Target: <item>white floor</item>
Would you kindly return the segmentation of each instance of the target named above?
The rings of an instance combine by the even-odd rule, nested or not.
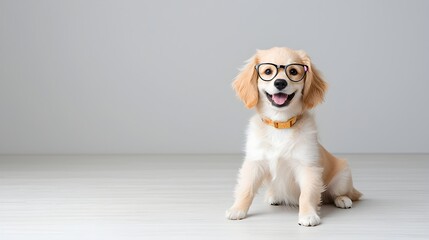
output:
[[[224,218],[224,212],[232,203],[232,193],[238,168],[241,163],[241,157],[237,155],[175,155],[159,156],[118,155],[114,156],[0,156],[0,240],[19,239],[71,239],[75,240],[92,239],[114,240],[137,239],[413,239],[429,239],[429,186],[428,179],[429,155],[347,155],[353,171],[355,185],[364,195],[363,201],[354,203],[354,208],[345,210],[326,205],[321,208],[322,224],[311,228],[302,227],[297,225],[298,209],[282,206],[271,206],[263,202],[263,191],[257,196],[250,210],[248,218],[240,221],[229,221]]]

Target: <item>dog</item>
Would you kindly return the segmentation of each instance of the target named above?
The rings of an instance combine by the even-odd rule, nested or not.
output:
[[[251,118],[248,127],[244,161],[240,170],[235,191],[235,202],[226,212],[226,218],[233,220],[237,220],[245,218],[255,195],[257,191],[264,182],[268,185],[266,200],[272,205],[284,204],[288,205],[299,206],[299,213],[298,224],[304,226],[315,226],[321,223],[318,211],[322,203],[334,203],[337,207],[345,209],[352,207],[352,201],[358,201],[362,194],[354,188],[350,168],[345,160],[337,158],[327,151],[318,141],[317,129],[314,118],[310,110],[322,102],[327,88],[327,84],[304,51],[276,47],[266,50],[258,50],[254,56],[249,59],[244,67],[233,82],[233,88],[248,109],[256,108],[257,114]]]

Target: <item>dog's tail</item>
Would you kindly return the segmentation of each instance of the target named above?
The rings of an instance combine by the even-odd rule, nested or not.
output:
[[[361,198],[362,194],[362,193],[357,190],[353,187],[352,191],[350,193],[349,191],[348,197],[353,201],[357,201]]]

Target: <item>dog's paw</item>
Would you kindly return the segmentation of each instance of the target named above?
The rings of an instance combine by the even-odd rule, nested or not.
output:
[[[267,197],[266,200],[270,205],[275,206],[283,205],[284,203],[284,202],[275,198],[271,196],[269,197]]]
[[[232,220],[240,220],[246,217],[247,213],[247,211],[240,209],[235,208],[231,208],[227,210],[225,214],[226,218]]]
[[[346,209],[348,209],[352,207],[352,202],[350,198],[346,196],[338,196],[340,197],[336,197],[334,202],[336,207],[344,209],[348,208]]]
[[[301,216],[300,215],[298,224],[302,226],[315,226],[320,224],[321,222],[321,221],[320,217],[316,214],[310,214],[312,215]]]

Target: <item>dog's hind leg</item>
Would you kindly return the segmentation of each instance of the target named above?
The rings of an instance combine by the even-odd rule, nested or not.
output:
[[[352,207],[352,201],[356,201],[360,198],[362,194],[353,187],[351,172],[347,166],[339,172],[332,180],[328,187],[327,191],[331,196],[334,203],[336,207],[345,209]]]

